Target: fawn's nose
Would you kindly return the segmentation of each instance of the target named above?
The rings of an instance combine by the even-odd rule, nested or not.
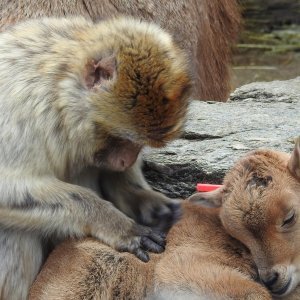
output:
[[[279,273],[275,271],[271,270],[269,271],[260,271],[260,277],[265,286],[270,289],[277,283],[279,277]]]

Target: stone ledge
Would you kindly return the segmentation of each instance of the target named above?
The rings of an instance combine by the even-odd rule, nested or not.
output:
[[[270,148],[290,152],[293,147],[293,141],[300,133],[300,77],[285,81],[261,82],[253,83],[238,88],[231,96],[227,103],[193,101],[190,105],[186,127],[183,137],[175,141],[165,148],[157,150],[145,151],[145,174],[148,181],[154,188],[172,197],[186,197],[195,191],[195,182],[209,182],[220,183],[226,171],[233,165],[234,161],[249,151],[258,148]]]

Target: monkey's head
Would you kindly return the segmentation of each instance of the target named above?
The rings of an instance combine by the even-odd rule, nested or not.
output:
[[[99,42],[91,43],[88,50],[89,56],[87,61],[84,80],[91,102],[95,127],[100,134],[106,133],[113,145],[124,145],[119,147],[124,149],[128,140],[130,151],[139,151],[142,146],[160,147],[179,136],[184,124],[191,87],[191,77],[186,56],[174,43],[170,35],[155,25],[131,19],[122,18],[98,24],[95,30],[95,36],[99,35]],[[111,152],[111,148],[106,151]]]

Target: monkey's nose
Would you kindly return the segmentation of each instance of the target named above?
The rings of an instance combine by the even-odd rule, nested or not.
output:
[[[267,288],[271,289],[273,285],[275,285],[279,277],[279,276],[278,272],[274,271],[271,271],[264,274],[260,273],[260,276],[262,281]]]

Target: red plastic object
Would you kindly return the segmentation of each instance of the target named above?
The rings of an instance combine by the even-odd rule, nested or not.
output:
[[[197,188],[198,193],[199,192],[207,192],[212,191],[221,187],[223,185],[210,184],[198,183],[196,188]]]

